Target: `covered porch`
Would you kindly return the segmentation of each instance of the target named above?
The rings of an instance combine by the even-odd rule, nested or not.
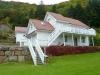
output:
[[[93,36],[83,35],[79,34],[75,34],[67,33],[63,32],[55,41],[56,44],[58,41],[58,45],[68,46],[66,45],[71,46],[91,46],[89,45],[94,46],[94,40]]]

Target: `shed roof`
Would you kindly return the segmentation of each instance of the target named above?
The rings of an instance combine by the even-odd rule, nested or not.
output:
[[[21,32],[25,33],[26,31],[26,27],[22,27],[16,26],[15,28],[15,32]]]

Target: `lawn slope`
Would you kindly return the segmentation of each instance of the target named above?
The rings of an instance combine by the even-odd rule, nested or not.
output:
[[[49,58],[49,60],[48,64],[43,65],[35,66],[30,63],[10,63],[0,64],[0,75],[100,75],[100,53],[90,53],[88,54],[71,55],[65,56],[53,57]]]

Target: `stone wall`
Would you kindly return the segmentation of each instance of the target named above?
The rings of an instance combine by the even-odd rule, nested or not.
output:
[[[31,60],[31,56],[29,51],[28,48],[24,47],[25,48],[19,47],[0,47],[0,63],[5,62],[21,62],[30,61]]]

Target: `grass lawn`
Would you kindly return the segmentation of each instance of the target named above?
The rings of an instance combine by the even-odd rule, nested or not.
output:
[[[53,57],[49,58],[49,60],[48,64],[36,66],[32,65],[32,63],[6,63],[0,64],[0,75],[100,75],[100,53],[91,53],[89,54],[70,55],[66,56]]]

